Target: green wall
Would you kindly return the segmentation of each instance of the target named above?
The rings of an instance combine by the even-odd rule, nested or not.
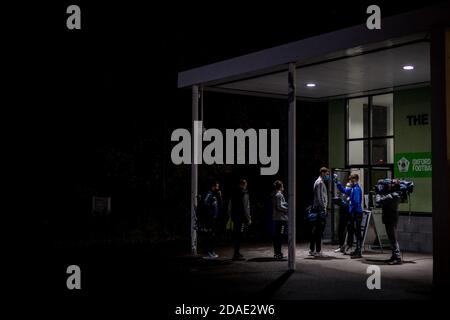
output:
[[[431,152],[431,106],[430,87],[424,87],[415,89],[394,91],[394,154],[405,153]],[[345,168],[345,99],[329,101],[328,119],[329,121],[329,168]],[[431,182],[431,177],[415,177],[413,178],[405,178],[414,181],[416,187],[414,192],[411,197],[411,209],[413,212],[432,213]],[[428,114],[428,125],[414,125],[410,126],[408,116]],[[400,211],[409,211],[409,204],[401,204]],[[393,164],[397,167],[397,162]]]
[[[402,153],[431,152],[431,104],[430,87],[398,91],[394,92],[394,154]],[[416,187],[414,192],[411,196],[411,210],[414,212],[432,212],[431,183],[431,177],[427,177],[421,178],[417,177],[407,178],[414,181]],[[410,125],[408,115],[420,115],[423,114],[428,114],[428,124],[424,125]],[[403,204],[399,207],[401,211],[409,211],[408,204]]]

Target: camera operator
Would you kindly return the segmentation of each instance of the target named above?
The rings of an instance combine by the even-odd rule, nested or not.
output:
[[[400,186],[400,181],[395,179],[389,182],[385,182],[381,185],[379,182],[378,192],[376,196],[376,204],[382,208],[382,221],[385,225],[387,235],[391,245],[392,253],[392,257],[386,262],[391,265],[402,264],[401,254],[399,244],[397,240],[397,226],[399,217],[398,208],[403,195]]]

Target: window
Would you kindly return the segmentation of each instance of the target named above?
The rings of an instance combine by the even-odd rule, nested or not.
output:
[[[385,94],[385,95],[372,96],[372,101],[371,110],[372,114],[371,119],[371,127],[372,131],[371,136],[374,137],[380,137],[393,136],[393,94]]]
[[[373,139],[371,142],[371,148],[372,152],[371,153],[372,157],[371,160],[371,164],[378,165],[389,164],[393,164],[393,138],[387,138],[385,139]]]
[[[364,138],[368,137],[368,125],[367,121],[369,108],[368,107],[369,103],[369,99],[367,97],[365,98],[350,99],[348,102],[348,138],[351,139]]]
[[[369,186],[375,183],[379,176],[392,176],[394,155],[393,101],[393,93],[349,99],[347,105],[346,165],[350,168],[365,168],[364,172],[366,184],[365,189],[366,194],[369,190]]]
[[[368,164],[368,153],[369,141],[367,140],[356,140],[352,141],[348,141],[348,163],[349,165]]]

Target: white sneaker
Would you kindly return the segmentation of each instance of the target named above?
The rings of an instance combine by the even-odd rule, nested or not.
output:
[[[213,252],[208,252],[206,256],[204,257],[203,258],[207,260],[212,260],[218,258],[218,255]]]
[[[335,253],[342,252],[343,248],[342,247],[338,247],[338,248],[334,250]]]
[[[315,252],[313,251],[309,251],[308,254],[308,256],[315,256]]]

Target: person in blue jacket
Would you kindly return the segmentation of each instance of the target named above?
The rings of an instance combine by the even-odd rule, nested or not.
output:
[[[359,175],[354,173],[349,176],[350,182],[350,186],[344,187],[338,180],[336,175],[334,175],[334,180],[338,189],[349,197],[348,204],[349,218],[350,222],[349,227],[349,236],[351,237],[355,236],[356,240],[356,247],[354,251],[350,253],[351,258],[353,259],[362,257],[361,252],[362,240],[361,223],[363,214],[362,203],[362,191],[359,185]]]

